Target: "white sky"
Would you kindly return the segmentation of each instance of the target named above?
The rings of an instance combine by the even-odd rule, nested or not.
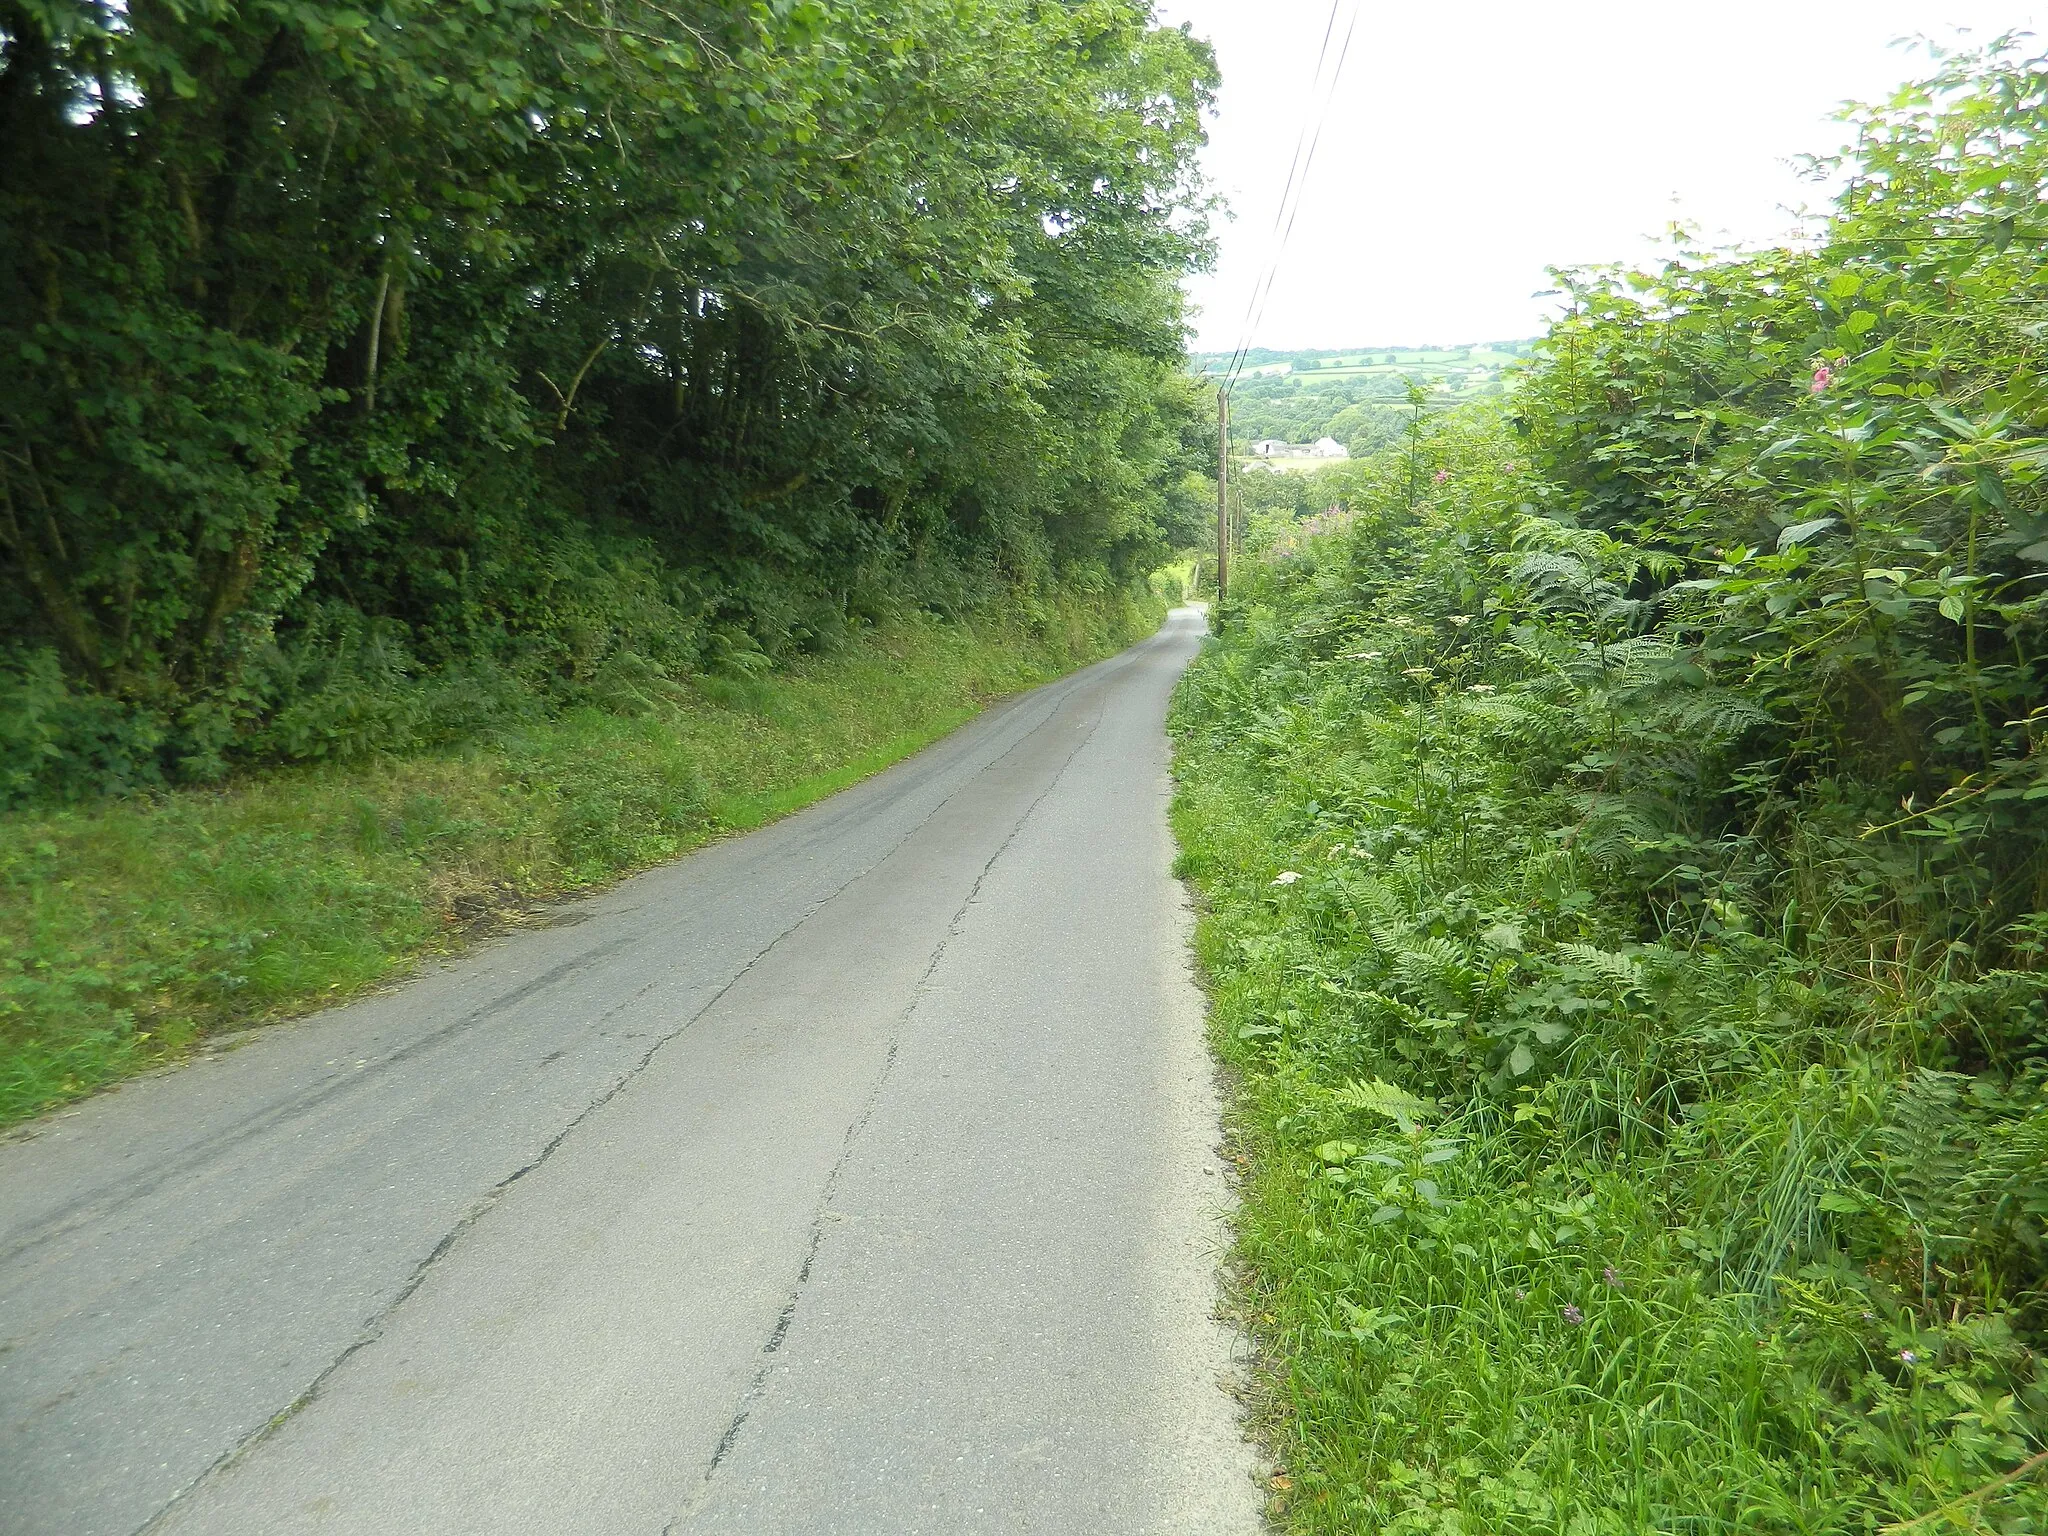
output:
[[[1830,114],[1843,99],[1877,99],[1928,67],[1927,54],[1889,46],[1918,34],[1954,44],[1959,26],[1979,41],[2048,17],[2048,0],[1555,0],[1549,4],[1492,0],[1341,0],[1338,32],[1355,4],[1358,25],[1296,223],[1254,345],[1299,348],[1508,339],[1540,330],[1547,265],[1641,258],[1675,217],[1742,239],[1772,239],[1791,225],[1785,209],[1826,200],[1788,164],[1795,154],[1835,149],[1844,135]],[[1197,348],[1216,351],[1237,345],[1305,110],[1330,0],[1157,0],[1163,21],[1188,23],[1217,46],[1224,82],[1205,163],[1236,216],[1220,223],[1219,270],[1189,284],[1200,313]]]

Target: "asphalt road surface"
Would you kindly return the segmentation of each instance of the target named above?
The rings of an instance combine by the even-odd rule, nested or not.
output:
[[[1166,825],[1165,701],[1202,632],[1199,614],[1179,610],[1150,642],[1000,707],[916,758],[785,821],[642,876],[384,995],[251,1035],[237,1048],[91,1101],[0,1145],[0,1529],[12,1533],[491,1533],[1249,1535],[1260,1528],[1257,1472],[1226,1393],[1232,1337],[1212,1316],[1226,1187],[1216,1159],[1217,1112]]]

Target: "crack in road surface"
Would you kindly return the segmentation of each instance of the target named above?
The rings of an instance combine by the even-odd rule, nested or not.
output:
[[[385,995],[251,1037],[237,1050],[89,1103],[0,1150],[0,1466],[10,1532],[39,1533],[524,1532],[1254,1532],[1260,1523],[1252,1460],[1221,1390],[1232,1343],[1215,1321],[1216,1111],[1163,829],[1164,702],[1201,629],[1185,612],[1150,642],[987,715],[914,759],[785,821],[660,869]]]
[[[509,1173],[488,1191],[448,1229],[387,1302],[340,1353],[327,1363],[286,1407],[224,1453],[135,1532],[139,1536],[159,1528],[179,1501],[208,1479],[239,1460],[315,1399],[326,1381],[355,1354],[381,1337],[389,1320],[419,1288],[435,1265],[451,1251],[461,1236],[485,1216],[514,1184],[538,1168],[590,1117],[649,1066],[658,1052],[708,1013],[772,951],[806,924],[812,916],[872,869],[872,864],[855,872],[804,911],[800,917],[753,954],[725,985],[719,988],[699,1010],[667,1033],[658,1036],[636,1063],[564,1125],[532,1159]],[[376,1070],[418,1054],[425,1048],[541,992],[562,979],[589,968],[606,955],[626,945],[630,938],[610,941],[576,961],[559,965],[430,1036],[392,1053],[374,1065]],[[764,1353],[772,1353],[794,1315],[797,1294],[795,1290]],[[711,1459],[710,1468],[714,1469],[745,1419],[744,1408],[736,1416]],[[949,794],[882,856],[889,856],[954,798]],[[817,1232],[814,1226],[811,1247],[797,1281],[798,1290],[809,1271],[811,1253],[815,1252]],[[600,1023],[652,990],[652,982],[625,1003],[607,1011]],[[161,1177],[126,1197],[139,1198],[161,1183]],[[847,1131],[849,1145],[867,1116],[865,1108],[860,1119]],[[1015,826],[989,861],[990,866],[1015,834]],[[300,1100],[303,1107],[336,1090],[328,1089],[322,1094]],[[934,952],[927,976],[943,951],[943,940]],[[559,1050],[542,1059],[543,1066],[560,1057]],[[588,920],[578,913],[576,923]]]
[[[884,1063],[862,1108],[846,1132],[843,1150],[826,1181],[811,1222],[803,1260],[786,1302],[762,1348],[763,1360],[708,1461],[696,1495],[687,1509],[664,1525],[665,1536],[702,1505],[718,1467],[735,1444],[754,1404],[765,1388],[773,1359],[793,1324],[823,1236],[826,1215],[848,1157],[871,1116],[898,1055],[898,1033],[911,1020],[945,954],[993,868],[1046,797],[1054,791],[1101,721],[1099,716],[1079,727],[1085,734],[1074,745],[1050,783],[1023,809],[988,859],[948,923],[899,1018],[897,1032],[892,1033]]]

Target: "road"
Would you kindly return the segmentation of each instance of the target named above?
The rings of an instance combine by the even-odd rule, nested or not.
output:
[[[1256,1469],[1224,1390],[1233,1341],[1212,1315],[1227,1189],[1215,1153],[1218,1114],[1167,831],[1164,705],[1202,629],[1185,609],[1145,644],[1003,705],[914,759],[782,822],[641,876],[380,996],[248,1035],[238,1047],[92,1100],[0,1146],[0,1529],[12,1533],[544,1533],[1251,1534],[1261,1529]]]

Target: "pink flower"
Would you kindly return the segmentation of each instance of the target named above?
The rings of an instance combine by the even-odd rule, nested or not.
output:
[[[1832,370],[1824,363],[1816,365],[1809,391],[1816,395],[1824,393],[1832,384]]]
[[[1433,475],[1433,483],[1441,485],[1446,482],[1450,477],[1449,471],[1445,469],[1440,469]]]

